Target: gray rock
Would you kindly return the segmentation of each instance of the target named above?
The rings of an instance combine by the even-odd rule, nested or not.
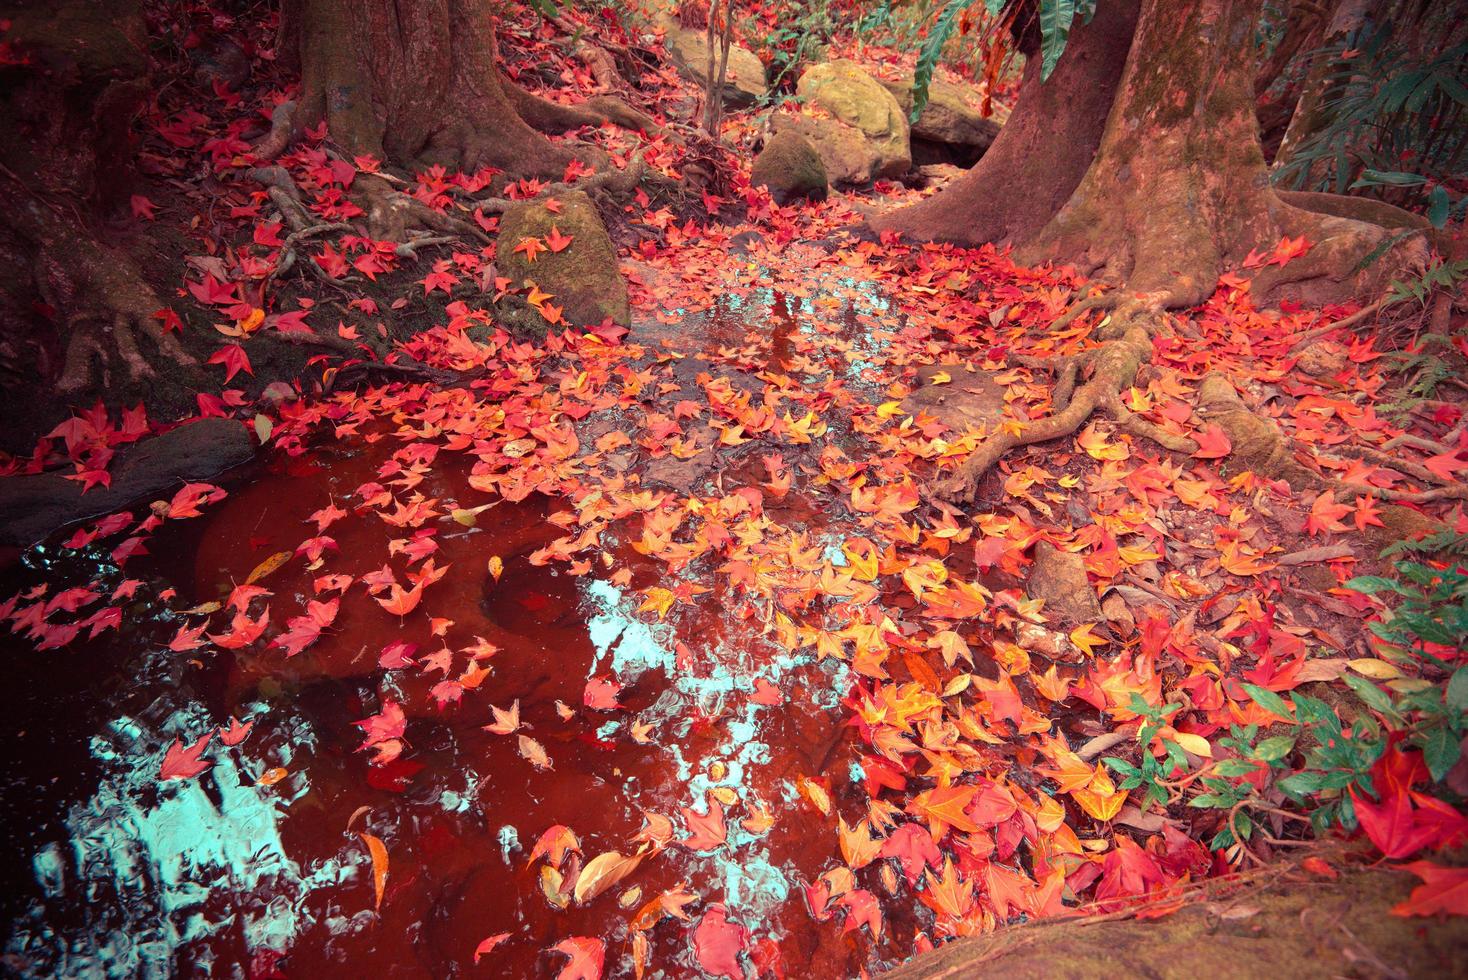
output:
[[[963,365],[925,365],[918,368],[915,388],[902,402],[902,409],[912,415],[925,412],[946,424],[958,435],[973,427],[992,432],[1005,417],[1004,389],[985,371],[968,372]],[[941,372],[948,375],[950,380],[944,384],[934,384],[935,377]]]
[[[911,146],[914,163],[918,165],[951,164],[963,167],[972,166],[987,150],[999,133],[1000,124],[986,117],[972,104],[980,99],[974,90],[934,80],[929,87],[928,102],[916,123],[911,124]],[[882,85],[895,97],[905,117],[910,118],[912,105],[911,78],[898,81],[881,81]]]
[[[501,219],[496,260],[501,274],[509,278],[516,289],[532,283],[553,297],[549,302],[562,308],[565,321],[573,327],[596,326],[608,317],[621,326],[630,325],[630,309],[626,284],[620,272],[615,248],[591,199],[582,191],[559,194],[560,211],[552,214],[542,201],[529,201],[512,206]],[[554,226],[562,236],[570,236],[573,242],[561,252],[540,251],[534,262],[527,261],[525,253],[513,251],[524,238],[545,238]],[[526,316],[521,321],[537,322],[542,328],[550,328],[542,318]]]
[[[809,139],[820,155],[831,183],[852,185],[863,184],[879,178],[900,176],[912,166],[908,121],[893,95],[854,62],[843,59],[810,66],[797,81],[797,96],[814,112],[778,114],[771,122],[776,132],[793,131]]]
[[[1072,625],[1097,622],[1103,618],[1094,588],[1089,583],[1083,560],[1079,555],[1059,550],[1049,543],[1041,540],[1036,546],[1034,562],[1026,587],[1029,597],[1045,600],[1042,612],[1052,622],[1060,621]]]

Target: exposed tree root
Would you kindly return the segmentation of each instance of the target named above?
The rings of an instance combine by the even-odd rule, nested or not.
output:
[[[71,393],[87,388],[94,382],[93,363],[100,360],[102,377],[105,381],[115,360],[134,382],[154,377],[157,373],[140,341],[148,340],[158,356],[181,365],[194,365],[194,359],[169,335],[155,315],[166,305],[147,284],[130,257],[99,242],[34,196],[23,192],[14,203],[12,214],[13,227],[36,247],[35,272],[38,290],[45,302],[63,316],[68,327],[62,370],[54,385],[61,391]]]
[[[935,489],[940,498],[958,503],[971,503],[976,499],[979,483],[986,472],[1011,449],[1059,438],[1076,432],[1096,410],[1120,411],[1120,392],[1133,383],[1141,365],[1151,359],[1153,329],[1162,321],[1161,310],[1167,299],[1165,293],[1119,305],[1103,335],[1101,346],[1082,355],[1092,375],[1068,397],[1056,397],[1054,414],[1013,429],[1003,429],[987,437],[952,475],[939,483]],[[1098,296],[1084,302],[1100,305]],[[1066,368],[1074,379],[1077,367]]]
[[[1199,413],[1220,427],[1231,442],[1230,465],[1238,469],[1251,471],[1271,479],[1283,480],[1294,490],[1332,491],[1338,501],[1349,502],[1361,496],[1403,503],[1425,503],[1448,499],[1468,499],[1468,484],[1456,483],[1426,491],[1412,492],[1332,480],[1304,466],[1297,460],[1285,435],[1272,421],[1253,412],[1246,406],[1229,380],[1216,372],[1205,376],[1199,390]],[[1373,461],[1418,479],[1416,471],[1422,468],[1382,453],[1372,453]],[[1424,470],[1425,482],[1440,483],[1439,478]],[[1414,519],[1421,520],[1421,515],[1411,511]]]
[[[662,130],[653,119],[633,108],[621,99],[608,96],[596,96],[575,105],[565,105],[533,94],[506,80],[503,84],[506,93],[520,117],[532,127],[543,133],[558,134],[588,126],[596,127],[611,123],[630,130],[654,134]]]
[[[398,254],[415,259],[418,248],[464,239],[488,242],[488,238],[479,228],[462,219],[436,211],[419,201],[394,189],[388,177],[368,174],[359,176],[353,185],[353,198],[364,211],[364,221],[369,235],[378,240],[398,243]],[[269,166],[247,169],[246,176],[264,185],[291,232],[284,241],[277,264],[267,279],[267,284],[283,276],[300,264],[321,282],[334,288],[341,286],[314,262],[298,263],[297,247],[304,241],[321,234],[353,231],[353,225],[343,222],[318,223],[304,205],[293,179],[282,166]],[[426,234],[425,230],[443,233],[436,236]]]
[[[582,191],[594,196],[600,193],[615,196],[631,194],[645,178],[657,174],[644,163],[642,151],[638,151],[630,157],[626,168],[621,170],[609,168],[573,183],[560,182],[549,185],[540,192],[538,199],[574,191]],[[488,214],[502,214],[512,206],[523,201],[497,197],[488,197],[473,202],[474,207]]]
[[[1069,323],[1085,312],[1108,305],[1116,307],[1112,320],[1099,333],[1101,346],[1059,360],[1050,416],[990,434],[951,475],[935,484],[935,496],[956,503],[973,503],[983,476],[1010,450],[1075,434],[1095,412],[1106,413],[1124,432],[1156,443],[1169,451],[1191,455],[1200,449],[1195,439],[1168,431],[1130,412],[1121,401],[1121,392],[1134,383],[1141,365],[1150,361],[1153,337],[1166,321],[1163,312],[1171,297],[1162,293],[1118,303],[1108,294],[1083,298],[1060,319]],[[1332,480],[1299,463],[1288,440],[1274,423],[1248,409],[1227,377],[1215,372],[1204,377],[1199,396],[1199,413],[1218,426],[1230,438],[1230,466],[1285,482],[1296,490],[1330,491],[1338,501],[1348,502],[1363,495],[1408,505],[1451,499],[1468,500],[1468,485],[1446,478],[1419,465],[1370,447],[1342,447],[1340,453],[1365,459],[1422,483],[1435,484],[1432,489],[1414,492]],[[1386,508],[1395,524],[1423,521],[1421,514],[1398,507]],[[1081,371],[1090,370],[1090,376],[1076,388]]]

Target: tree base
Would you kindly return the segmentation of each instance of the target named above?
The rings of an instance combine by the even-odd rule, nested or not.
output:
[[[97,241],[72,221],[31,195],[19,200],[13,214],[15,227],[34,247],[35,281],[42,297],[67,325],[62,369],[54,384],[59,392],[74,393],[97,385],[108,387],[114,370],[121,370],[130,380],[140,381],[157,377],[151,359],[163,359],[182,366],[197,363],[165,329],[157,315],[165,306],[127,255]]]

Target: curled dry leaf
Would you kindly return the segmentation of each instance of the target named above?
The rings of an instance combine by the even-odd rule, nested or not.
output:
[[[488,937],[479,943],[475,949],[473,955],[474,963],[478,964],[481,958],[493,951],[493,949],[510,936],[510,933],[500,933]]]
[[[610,851],[599,855],[587,862],[576,881],[573,892],[574,899],[579,905],[588,902],[619,882],[637,868],[645,855],[645,850],[627,857],[616,851]]]
[[[385,885],[389,868],[389,857],[385,846],[381,839],[371,834],[363,832],[357,834],[366,844],[371,860],[372,874],[375,898],[375,909],[380,910],[385,890]]]
[[[522,757],[528,761],[537,769],[541,770],[554,769],[553,764],[541,743],[534,739],[522,734],[519,738],[519,751]]]

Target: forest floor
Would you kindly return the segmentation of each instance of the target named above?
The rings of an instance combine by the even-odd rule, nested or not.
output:
[[[1160,340],[1124,402],[1132,412],[1202,447],[1184,457],[1095,419],[1074,437],[1014,452],[984,478],[978,505],[954,509],[926,491],[988,432],[1045,415],[1053,389],[1044,361],[1087,348],[1104,312],[1051,329],[1084,285],[1067,270],[1018,268],[1002,250],[919,245],[855,234],[864,214],[925,193],[896,184],[785,209],[743,186],[694,215],[631,200],[616,231],[634,323],[527,339],[498,328],[486,306],[496,245],[449,243],[415,258],[348,233],[300,247],[329,277],[270,277],[285,237],[260,187],[242,176],[280,86],[261,61],[262,80],[238,93],[178,85],[143,134],[151,188],[137,199],[134,235],[189,344],[218,376],[190,414],[240,417],[264,444],[257,464],[74,529],[14,565],[0,615],[9,620],[5,878],[34,882],[7,898],[6,964],[26,974],[78,975],[106,964],[192,973],[244,962],[251,977],[373,970],[385,976],[495,975],[608,974],[845,976],[892,967],[942,940],[1081,908],[1115,914],[1140,895],[1151,918],[1186,905],[1196,882],[1269,866],[1319,883],[1402,842],[1461,840],[1463,816],[1408,797],[1421,756],[1393,747],[1379,764],[1407,812],[1311,851],[1309,829],[1273,797],[1248,843],[1214,846],[1236,813],[1187,806],[1186,784],[1231,755],[1230,727],[1287,722],[1251,691],[1310,693],[1353,724],[1368,713],[1344,678],[1409,679],[1365,628],[1385,607],[1343,583],[1387,568],[1378,553],[1412,527],[1386,529],[1370,496],[1348,506],[1230,466],[1228,437],[1197,410],[1201,378],[1220,371],[1292,441],[1302,464],[1345,481],[1421,491],[1461,477],[1468,449],[1395,448],[1412,473],[1382,463],[1387,441],[1459,433],[1465,385],[1448,382],[1434,407],[1404,416],[1386,411],[1400,383],[1390,351],[1408,339],[1362,326],[1298,352],[1296,341],[1356,308],[1255,310],[1244,269],[1179,318],[1191,340]],[[110,453],[181,415],[83,409],[10,467],[19,474],[66,460],[86,482],[103,482]],[[1187,756],[1166,805],[1127,790],[1105,756],[1140,765],[1139,727],[1160,710],[1156,729]],[[354,168],[309,140],[282,159],[321,218],[341,219]],[[405,355],[441,371],[437,378],[321,392],[343,357]],[[572,94],[591,80],[527,19],[505,33],[511,68],[557,65]],[[1069,602],[1039,603],[1025,593],[1040,542],[1078,559]],[[677,172],[678,142],[609,129],[587,134],[614,156]],[[404,187],[432,207],[453,208],[481,193],[483,176],[425,172]],[[697,94],[670,70],[643,80],[650,105],[687,119]],[[256,356],[263,334],[324,334],[291,364]],[[1424,503],[1422,527],[1468,528],[1460,501]],[[1260,911],[1247,895],[1220,916],[1229,933]],[[1290,262],[1301,243],[1259,242],[1261,261]],[[734,115],[725,137],[747,146],[756,118]]]

